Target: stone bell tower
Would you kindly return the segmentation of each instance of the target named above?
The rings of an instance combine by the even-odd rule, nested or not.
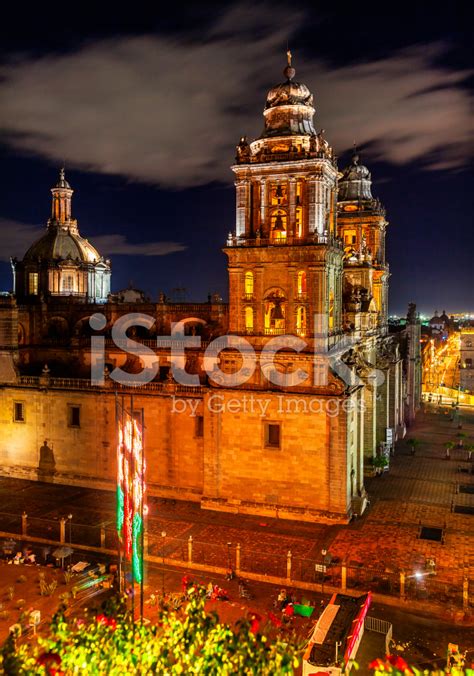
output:
[[[343,250],[336,233],[337,169],[334,155],[321,130],[318,134],[313,127],[314,108],[312,94],[304,84],[295,81],[295,71],[288,51],[288,63],[284,71],[285,81],[271,88],[267,95],[264,113],[264,128],[260,136],[250,143],[243,136],[237,147],[236,163],[232,168],[236,176],[236,224],[234,233],[230,233],[224,251],[228,257],[230,316],[230,332],[255,337],[253,343],[265,336],[292,334],[311,339],[314,334],[314,314],[324,318],[330,346],[342,327],[342,282]]]
[[[389,268],[385,258],[385,240],[387,224],[385,210],[380,201],[372,196],[371,187],[371,173],[360,161],[360,157],[355,147],[351,162],[340,174],[338,189],[338,234],[344,244],[344,297],[346,301],[346,323],[357,328],[358,320],[357,314],[367,315],[362,322],[368,330],[377,328],[385,335],[388,331],[388,290]],[[360,311],[354,313],[354,307]]]

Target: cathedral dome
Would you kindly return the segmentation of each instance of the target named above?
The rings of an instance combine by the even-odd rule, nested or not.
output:
[[[103,259],[97,250],[88,240],[81,236],[76,219],[72,217],[71,206],[73,190],[68,182],[62,169],[58,180],[51,190],[52,196],[52,206],[51,215],[47,223],[47,229],[39,239],[30,246],[22,260],[12,259],[15,295],[23,302],[35,301],[39,297],[45,298],[73,296],[80,299],[101,303],[106,302],[110,289],[110,278],[111,274],[110,261]]]
[[[313,96],[306,85],[288,79],[286,82],[276,85],[269,90],[266,101],[265,110],[276,106],[291,105],[303,105],[312,107],[313,101]]]
[[[97,263],[101,257],[97,250],[85,239],[67,229],[57,228],[49,230],[29,248],[24,257],[24,261],[68,259],[75,260],[86,263]]]

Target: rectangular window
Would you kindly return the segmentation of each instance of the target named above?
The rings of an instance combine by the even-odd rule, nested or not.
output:
[[[68,405],[68,426],[77,428],[80,427],[80,406],[74,405]]]
[[[281,446],[281,427],[280,423],[264,423],[265,427],[264,429],[265,441],[265,446],[270,448],[279,449]]]
[[[13,416],[14,422],[25,422],[25,406],[24,402],[14,402],[13,409]]]
[[[62,282],[62,292],[73,292],[74,288],[74,278],[72,274],[67,274],[63,273]]]
[[[28,281],[28,293],[31,295],[37,295],[38,293],[38,273],[34,272],[30,273],[29,272]]]
[[[204,435],[204,417],[202,416],[196,416],[195,423],[195,436],[201,439]]]

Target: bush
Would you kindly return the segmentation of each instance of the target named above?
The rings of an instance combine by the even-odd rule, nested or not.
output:
[[[48,638],[38,638],[38,643],[24,643],[17,646],[9,638],[1,649],[0,666],[8,673],[37,674],[41,676],[52,673],[109,674],[218,674],[222,676],[253,674],[265,675],[290,674],[298,667],[297,647],[278,638],[271,641],[260,630],[261,620],[254,615],[250,621],[244,619],[234,628],[219,622],[217,614],[205,612],[205,589],[193,585],[187,589],[187,604],[184,611],[162,611],[157,626],[133,624],[122,602],[114,607],[109,603],[102,613],[86,621],[66,619],[63,613],[58,613],[53,620]],[[113,615],[106,614],[113,608]]]

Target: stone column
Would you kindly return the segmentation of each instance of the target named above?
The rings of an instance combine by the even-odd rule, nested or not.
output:
[[[463,607],[464,611],[467,611],[469,607],[469,581],[467,577],[463,579]]]
[[[317,230],[316,203],[316,185],[317,181],[315,176],[313,175],[308,177],[307,186],[307,201],[308,223],[308,231],[310,235],[315,233]]]
[[[290,583],[291,581],[292,561],[292,554],[290,550],[289,550],[287,554],[287,582]]]
[[[268,236],[264,232],[266,228],[267,202],[266,187],[266,179],[261,178],[260,183],[260,222],[259,229],[262,237]]]
[[[239,574],[241,566],[241,544],[237,542],[236,549],[236,573]]]
[[[296,233],[296,179],[293,177],[289,177],[289,221],[288,234],[291,238],[295,237]]]
[[[405,598],[405,572],[403,571],[401,572],[400,573],[400,598],[404,600]]]
[[[375,427],[376,419],[376,393],[375,388],[373,385],[373,378],[369,377],[367,378],[368,382],[364,388],[364,403],[365,407],[364,416],[364,456],[367,458],[372,458],[375,456],[376,446],[376,431]]]
[[[21,526],[21,530],[22,536],[26,536],[27,534],[27,516],[26,512],[23,512],[21,518],[22,522]]]
[[[236,236],[238,237],[247,235],[248,231],[248,182],[244,180],[235,181],[236,191]]]
[[[106,536],[104,524],[102,524],[100,528],[100,546],[103,550],[105,547],[105,538]]]

